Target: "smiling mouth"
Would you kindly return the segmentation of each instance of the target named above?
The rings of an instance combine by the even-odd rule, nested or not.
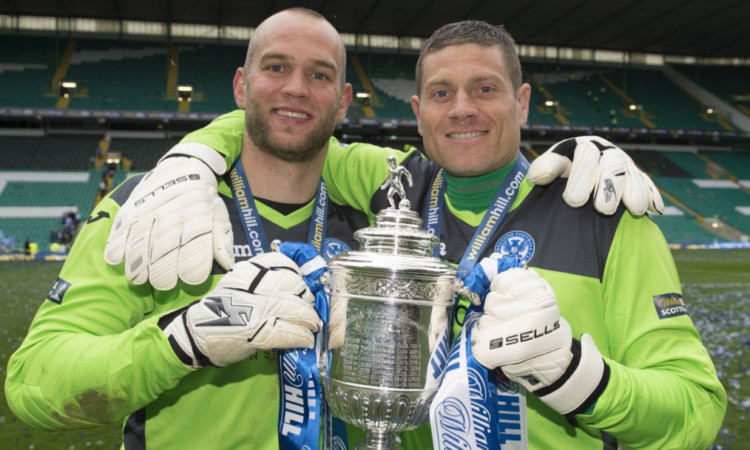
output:
[[[476,132],[457,133],[453,133],[446,135],[450,138],[457,139],[469,139],[487,134],[487,132],[485,131],[474,131]]]
[[[308,119],[311,117],[308,115],[303,113],[285,110],[277,109],[279,110],[275,110],[276,114],[286,117],[298,119]]]

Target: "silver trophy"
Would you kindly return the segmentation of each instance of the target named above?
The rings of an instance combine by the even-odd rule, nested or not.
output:
[[[333,415],[348,423],[367,430],[367,438],[356,448],[365,449],[397,448],[393,434],[419,427],[429,421],[429,407],[439,385],[447,358],[447,333],[453,294],[457,288],[456,271],[447,263],[432,256],[431,249],[438,243],[435,236],[422,230],[421,221],[405,198],[401,177],[406,176],[411,185],[411,175],[389,158],[392,167],[388,180],[380,189],[389,188],[388,195],[391,207],[383,210],[376,216],[374,226],[354,232],[362,249],[344,253],[330,262],[331,326],[326,335],[330,356],[321,358],[321,375],[327,403]],[[402,198],[397,209],[394,197],[397,194]]]

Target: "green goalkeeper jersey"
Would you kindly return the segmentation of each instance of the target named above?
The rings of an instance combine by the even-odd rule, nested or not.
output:
[[[194,286],[181,283],[169,291],[157,291],[147,284],[137,286],[126,280],[123,264],[112,266],[105,262],[103,252],[116,213],[142,176],[137,176],[126,181],[96,207],[80,232],[52,290],[39,309],[21,346],[10,359],[5,387],[6,400],[17,417],[34,428],[44,430],[63,430],[123,421],[123,448],[130,449],[278,449],[279,384],[277,360],[275,351],[259,351],[247,359],[224,368],[207,367],[196,370],[189,369],[178,359],[157,322],[164,313],[199,300],[213,289],[225,271],[216,262],[208,281]],[[307,242],[314,200],[286,216],[260,202],[256,204],[267,239]],[[352,232],[368,225],[366,215],[330,201],[324,248],[333,251],[356,247]],[[218,187],[230,215],[233,230],[235,260],[240,261],[249,258],[249,246],[226,179]]]
[[[561,199],[565,181],[559,180],[548,186],[535,186],[525,179],[508,214],[491,237],[483,255],[517,253],[550,283],[556,294],[562,316],[569,322],[577,339],[585,332],[591,335],[610,368],[610,380],[593,408],[577,417],[576,427],[531,394],[526,394],[529,443],[531,448],[606,448],[621,445],[642,448],[707,448],[716,436],[726,409],[726,394],[689,315],[689,300],[685,304],[673,259],[660,230],[649,217],[635,217],[621,207],[613,217],[596,213],[591,202],[580,208],[571,208]],[[405,189],[413,209],[423,215],[431,198],[432,182],[440,169],[415,151],[404,152],[363,144],[330,145],[323,171],[331,199],[367,213],[370,218],[389,203],[385,191],[379,190],[390,170],[386,157],[392,154],[413,175],[414,187]],[[448,178],[441,228],[441,257],[458,264],[490,202],[485,200],[487,191],[496,190],[505,172],[501,171],[475,179]],[[186,138],[205,143],[222,152],[230,162],[238,156],[245,125],[242,110],[226,115],[207,128],[216,127],[217,133],[200,132]],[[404,433],[404,442],[414,448],[426,448],[425,433]]]
[[[610,380],[594,408],[576,417],[579,426],[572,427],[566,419],[531,394],[526,393],[529,446],[535,449],[617,448],[617,443],[636,448],[707,448],[716,436],[726,409],[726,395],[682,298],[681,287],[670,251],[657,225],[648,217],[635,217],[621,207],[614,216],[597,214],[591,201],[579,209],[570,207],[561,199],[566,180],[558,180],[547,186],[535,186],[524,179],[518,196],[507,215],[492,236],[482,256],[516,254],[542,275],[554,289],[562,315],[571,325],[575,338],[586,332],[591,335],[610,368]],[[386,176],[389,167],[382,154],[387,151],[355,145],[329,154],[323,176],[331,176],[331,196],[371,214],[387,205],[385,193],[377,190]],[[448,177],[448,185],[441,226],[441,257],[456,264],[461,260],[486,210],[460,209],[461,205],[470,205],[485,185],[496,191],[495,183],[484,182],[478,185]],[[401,156],[400,163],[412,173],[415,186],[406,192],[414,210],[425,214],[437,169],[415,151]],[[461,183],[464,189],[451,189],[450,182]],[[361,195],[362,191],[373,193],[369,199]],[[459,313],[457,319],[459,327],[464,315]],[[343,174],[351,174],[348,182]]]

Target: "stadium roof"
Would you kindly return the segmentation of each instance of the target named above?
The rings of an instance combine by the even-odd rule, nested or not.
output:
[[[750,57],[750,1],[742,0],[537,0],[515,1],[489,0],[312,0],[301,2],[279,0],[0,0],[0,14],[18,16],[42,16],[166,22],[226,26],[253,27],[270,14],[288,7],[301,5],[319,11],[329,19],[340,32],[413,37],[427,37],[436,28],[446,23],[466,19],[480,19],[506,26],[520,44],[553,46],[701,57]]]

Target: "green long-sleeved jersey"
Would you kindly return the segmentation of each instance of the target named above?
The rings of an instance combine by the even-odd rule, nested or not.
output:
[[[104,261],[103,252],[115,215],[141,177],[128,179],[97,206],[80,232],[52,290],[39,309],[22,344],[9,361],[5,390],[8,403],[16,416],[34,428],[45,430],[62,430],[123,421],[123,447],[127,449],[278,449],[279,385],[277,359],[275,351],[260,351],[245,360],[221,369],[208,367],[192,371],[180,362],[157,323],[165,313],[200,299],[211,291],[225,271],[215,263],[210,278],[200,285],[190,286],[181,282],[170,291],[156,291],[148,284],[136,286],[125,278],[123,264],[111,266]],[[309,204],[286,216],[259,202],[255,203],[267,238],[303,242],[307,240],[313,205],[313,199]],[[330,202],[324,248],[356,248],[353,232],[368,225],[364,213]],[[219,189],[230,215],[234,236],[234,251],[237,262],[248,258],[249,246],[226,179],[220,181]]]
[[[546,186],[535,186],[525,179],[508,215],[491,237],[482,257],[494,252],[517,252],[550,283],[556,294],[562,316],[566,318],[578,339],[583,332],[591,335],[610,369],[610,380],[592,411],[576,416],[579,426],[574,428],[561,416],[531,394],[526,395],[530,448],[601,448],[619,444],[642,448],[705,448],[713,441],[726,411],[726,395],[684,303],[674,262],[661,232],[649,217],[635,217],[621,207],[613,217],[596,213],[591,202],[580,208],[571,208],[562,201],[563,181]],[[413,209],[423,214],[438,168],[415,151],[405,153],[365,144],[330,146],[323,173],[332,200],[365,212],[371,217],[388,204],[385,192],[379,189],[388,174],[387,155],[392,155],[412,173],[415,187],[406,189]],[[462,195],[448,188],[441,227],[441,256],[454,264],[461,259],[484,213],[461,208]],[[210,140],[198,134],[186,138],[212,145],[230,161],[238,156],[244,124],[241,110],[224,116],[213,125],[219,133],[210,133]]]

